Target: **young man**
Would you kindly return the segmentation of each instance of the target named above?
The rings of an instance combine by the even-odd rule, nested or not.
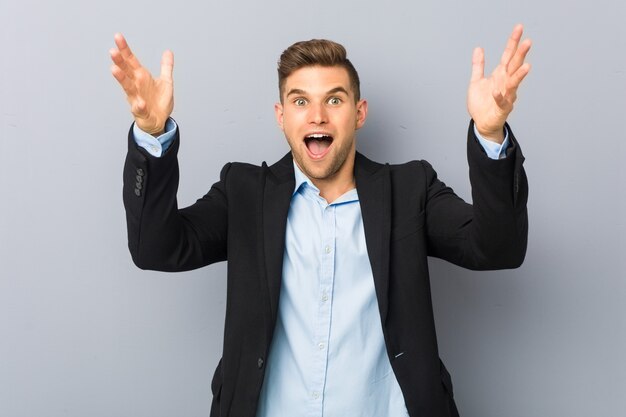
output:
[[[134,262],[141,268],[169,271],[188,270],[228,259],[228,289],[223,355],[214,375],[211,416],[457,416],[449,374],[439,359],[430,295],[427,256],[436,256],[472,269],[516,268],[524,261],[527,236],[527,186],[520,147],[505,122],[515,100],[517,88],[531,67],[523,61],[531,46],[528,40],[521,43],[522,25],[515,27],[498,67],[491,76],[485,79],[483,50],[474,50],[472,75],[468,95],[468,109],[471,116],[467,146],[474,205],[466,204],[438,179],[433,168],[425,161],[396,165],[374,163],[355,151],[356,132],[367,120],[367,102],[360,97],[358,75],[341,45],[323,39],[296,43],[284,51],[278,64],[280,100],[275,106],[276,119],[292,151],[274,165],[227,164],[208,193],[192,206],[179,210],[176,203],[178,130],[170,116],[173,106],[173,53],[164,52],[160,79],[154,79],[135,59],[122,35],[116,35],[112,72],[127,94],[135,120],[129,136],[129,149],[124,170],[124,199],[127,215],[129,246]]]

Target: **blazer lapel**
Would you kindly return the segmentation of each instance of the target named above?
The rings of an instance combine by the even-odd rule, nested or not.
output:
[[[391,227],[391,186],[388,166],[375,163],[357,152],[355,162],[355,179],[363,220],[367,248],[373,275],[381,319],[385,322],[388,308],[389,250]],[[262,238],[259,242],[262,246],[260,253],[264,255],[261,260],[261,276],[266,278],[269,295],[272,330],[276,319],[282,276],[282,267],[285,245],[286,221],[295,184],[292,155],[288,154],[279,161],[270,167],[263,163],[264,186],[262,197]]]
[[[261,264],[262,269],[261,276],[266,278],[269,294],[271,321],[272,325],[269,331],[273,331],[273,325],[276,319],[280,292],[285,241],[286,224],[289,208],[295,185],[292,157],[290,153],[269,168],[264,162],[263,169],[265,178],[264,183],[262,210],[262,247],[260,253],[264,254]]]
[[[382,165],[371,161],[357,152],[355,163],[355,180],[361,208],[368,254],[372,269],[376,293],[382,321],[385,324],[388,308],[389,262],[389,252],[391,228],[391,187],[389,169],[389,165]]]

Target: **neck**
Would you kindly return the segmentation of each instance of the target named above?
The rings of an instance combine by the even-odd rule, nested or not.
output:
[[[326,200],[330,204],[347,192],[355,188],[354,176],[352,174],[350,178],[340,179],[325,179],[321,180],[317,179],[311,179],[312,183],[320,190],[320,196]]]
[[[326,200],[330,204],[347,192],[355,188],[356,186],[354,174],[355,156],[354,150],[346,159],[337,172],[325,178],[309,178],[314,185],[320,190],[320,196]]]

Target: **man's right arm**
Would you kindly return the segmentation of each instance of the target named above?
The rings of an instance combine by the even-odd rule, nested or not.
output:
[[[176,197],[179,175],[177,156],[179,145],[179,129],[170,117],[173,109],[173,54],[169,51],[164,52],[161,63],[161,75],[156,79],[140,63],[121,34],[115,34],[116,47],[110,51],[112,62],[111,72],[124,91],[135,121],[128,135],[128,151],[124,168],[123,198],[126,211],[129,249],[135,264],[141,268],[168,271],[188,270],[226,259],[227,210],[226,179],[230,164],[222,170],[221,181],[215,184],[207,194],[192,206],[179,210]]]
[[[176,195],[178,186],[179,174],[177,155],[180,143],[178,129],[176,129],[171,146],[161,157],[154,157],[143,148],[137,145],[131,128],[128,139],[128,151],[124,168],[123,200],[126,211],[129,250],[136,265],[141,268],[165,271],[180,271],[194,269],[216,262],[226,260],[226,247],[228,218],[226,184],[230,163],[222,169],[220,181],[213,185],[209,192],[190,207],[179,210]]]

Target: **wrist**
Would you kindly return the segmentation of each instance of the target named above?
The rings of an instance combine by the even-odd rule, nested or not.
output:
[[[135,122],[138,128],[144,132],[151,135],[156,138],[163,134],[165,131],[165,125],[159,126],[144,126],[136,121],[137,122]]]
[[[503,143],[505,137],[504,126],[494,129],[485,129],[478,125],[475,125],[477,131],[483,139],[484,139],[501,144]]]

